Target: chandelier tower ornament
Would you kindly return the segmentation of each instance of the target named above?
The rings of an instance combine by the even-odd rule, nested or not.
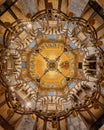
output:
[[[96,31],[93,26],[89,24],[89,22],[82,18],[74,17],[69,17],[65,14],[54,9],[53,8],[50,17],[45,10],[39,12],[30,19],[20,20],[15,21],[5,32],[4,37],[4,47],[1,54],[0,69],[1,74],[0,78],[3,84],[6,88],[6,99],[8,106],[16,112],[20,114],[32,114],[34,113],[41,118],[49,121],[53,121],[53,119],[60,120],[64,119],[71,114],[80,112],[85,111],[85,106],[89,109],[93,107],[92,101],[99,101],[101,90],[101,85],[104,75],[100,66],[102,63],[104,57],[101,48],[97,44],[98,40]]]

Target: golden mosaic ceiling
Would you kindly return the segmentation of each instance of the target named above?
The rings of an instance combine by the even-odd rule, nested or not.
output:
[[[40,79],[40,87],[45,88],[60,88],[64,87],[66,83],[65,82],[65,77],[74,77],[75,73],[75,62],[76,62],[75,58],[75,54],[72,52],[70,47],[66,47],[65,49],[65,45],[66,44],[55,41],[49,41],[39,44],[39,46],[35,49],[33,49],[29,55],[28,68],[29,66],[29,73],[32,79],[33,78],[34,80],[39,79]],[[68,50],[70,51],[67,51]]]

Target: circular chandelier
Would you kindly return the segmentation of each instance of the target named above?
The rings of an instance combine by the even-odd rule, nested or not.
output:
[[[6,88],[6,99],[8,106],[16,112],[20,114],[35,114],[41,118],[49,121],[56,120],[61,120],[67,117],[71,114],[79,111],[83,111],[87,108],[93,107],[92,99],[98,101],[100,96],[101,91],[100,87],[102,82],[103,76],[102,69],[102,64],[103,54],[101,48],[97,44],[97,34],[93,26],[89,22],[82,18],[74,17],[69,17],[63,13],[53,9],[50,13],[45,10],[39,12],[34,16],[30,19],[20,20],[15,21],[5,32],[4,37],[4,47],[1,54],[1,79],[3,84]]]

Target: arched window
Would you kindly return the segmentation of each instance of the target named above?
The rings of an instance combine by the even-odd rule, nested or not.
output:
[[[56,95],[56,91],[52,91],[52,90],[48,92],[48,95],[51,96],[55,96]]]
[[[75,49],[76,47],[74,43],[71,43],[69,44],[72,49]]]
[[[56,35],[50,35],[49,38],[51,40],[55,40],[56,39]]]
[[[36,43],[35,42],[31,42],[30,47],[31,48],[35,47]]]
[[[75,87],[76,84],[77,83],[73,82],[69,84],[69,86],[71,89]]]
[[[29,85],[32,89],[33,88],[35,87],[35,84],[31,81],[30,80]]]

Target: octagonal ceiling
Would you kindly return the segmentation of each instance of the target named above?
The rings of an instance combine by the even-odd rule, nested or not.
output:
[[[65,44],[61,42],[61,44],[58,40],[58,43],[55,39],[54,41],[50,40],[51,41],[45,41],[39,45],[36,49],[33,48],[31,53],[30,54],[28,63],[29,67],[29,71],[31,78],[35,79],[33,80],[39,79],[41,83],[40,82],[40,87],[45,88],[62,88],[65,84],[65,78],[68,77],[74,77],[75,73],[74,71],[76,66],[75,65],[76,60],[75,55],[71,50],[71,48],[69,47],[65,48]],[[67,51],[68,49],[70,51]],[[67,50],[65,50],[66,48]]]

